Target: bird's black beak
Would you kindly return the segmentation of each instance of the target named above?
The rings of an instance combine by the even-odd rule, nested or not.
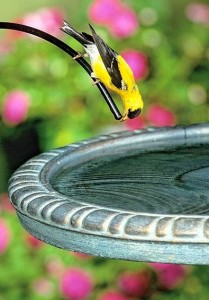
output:
[[[132,112],[129,108],[128,114],[127,114],[129,119],[133,119],[139,115],[140,115],[140,114],[142,110],[141,109],[137,109],[133,111]]]

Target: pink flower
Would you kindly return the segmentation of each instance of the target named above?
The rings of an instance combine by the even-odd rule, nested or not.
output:
[[[3,119],[5,122],[13,125],[17,125],[25,120],[27,116],[28,111],[30,104],[30,100],[29,96],[26,92],[19,90],[14,90],[5,96],[2,113]]]
[[[176,288],[185,278],[187,273],[187,267],[182,265],[172,264],[154,263],[150,263],[150,264],[153,268],[157,274],[159,286],[164,289],[169,290]]]
[[[125,51],[121,53],[121,54],[126,61],[128,63],[132,70],[135,78],[137,80],[141,78],[144,78],[148,73],[148,61],[147,56],[143,53],[139,51],[133,50],[125,50]]]
[[[139,26],[139,22],[137,16],[134,11],[129,8],[124,6],[123,9],[120,10],[119,14],[113,18],[109,28],[112,35],[118,38],[126,38],[135,34]]]
[[[122,291],[129,295],[130,296],[140,297],[144,296],[148,292],[151,280],[150,278],[150,274],[148,272],[144,271],[140,272],[126,272],[122,274],[119,278],[118,284]]]
[[[47,261],[45,266],[46,270],[52,277],[56,277],[58,278],[62,276],[64,272],[65,268],[63,262],[57,257],[50,257]]]
[[[77,268],[68,268],[61,279],[61,283],[60,284],[61,290],[66,299],[73,300],[82,300],[87,298],[91,292],[93,288],[92,278],[91,278],[90,274],[81,269]]]
[[[0,222],[0,254],[4,253],[6,250],[10,241],[10,232],[8,227],[4,220],[1,217]]]
[[[121,5],[120,0],[95,0],[91,5],[88,12],[90,20],[98,24],[105,25],[111,24],[113,19],[114,18],[119,14],[121,7]]]
[[[201,3],[191,3],[193,4],[189,4],[186,8],[186,16],[189,17],[187,18],[193,22],[198,23],[209,25],[209,6],[205,4]]]
[[[124,295],[119,292],[115,291],[106,291],[108,292],[104,292],[99,299],[100,300],[128,300],[128,298]]]
[[[53,295],[54,291],[53,284],[48,280],[44,278],[40,278],[36,280],[32,283],[33,290],[38,294],[38,295],[46,297],[46,296],[48,297]]]
[[[60,28],[63,22],[64,15],[62,11],[57,8],[42,8],[42,9],[26,14],[22,19],[22,23],[25,25],[31,26],[39,29],[53,35],[58,36],[61,34]]]
[[[43,242],[39,240],[35,237],[29,234],[26,234],[26,235],[25,239],[28,246],[32,248],[36,249],[40,248],[43,244]]]
[[[142,128],[146,127],[146,124],[144,120],[140,115],[138,118],[130,119],[126,120],[125,124],[127,128],[127,129],[132,130],[142,129]]]
[[[126,5],[122,4],[121,0],[111,0],[113,1],[105,0],[95,0],[89,8],[89,18],[94,22],[106,26],[110,31],[112,35],[118,38],[125,38],[130,36],[134,34],[137,30],[139,26],[139,22],[136,13],[130,8]]]
[[[173,112],[161,105],[157,104],[153,104],[152,106],[151,104],[147,112],[147,119],[151,125],[158,126],[158,127],[165,126],[172,126],[176,124],[176,118]]]

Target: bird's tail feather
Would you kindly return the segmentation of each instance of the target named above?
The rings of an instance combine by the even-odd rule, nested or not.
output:
[[[84,35],[81,33],[80,33],[72,27],[69,23],[64,20],[64,24],[60,29],[64,32],[68,34],[74,38],[80,43],[83,45],[93,44],[92,43],[92,42],[89,38],[88,40],[88,35]]]

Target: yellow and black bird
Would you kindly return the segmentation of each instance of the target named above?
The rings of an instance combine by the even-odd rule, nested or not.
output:
[[[91,65],[93,72],[91,76],[102,82],[106,87],[115,92],[122,98],[124,110],[121,122],[128,118],[132,119],[138,116],[141,112],[143,108],[143,102],[142,98],[135,81],[133,73],[130,67],[122,57],[105,43],[101,37],[97,35],[97,34],[90,24],[91,35],[83,32],[80,33],[71,26],[68,22],[64,21],[64,26],[60,29],[71,36],[84,46],[84,48],[90,59]],[[75,59],[81,56],[80,55],[76,55]]]

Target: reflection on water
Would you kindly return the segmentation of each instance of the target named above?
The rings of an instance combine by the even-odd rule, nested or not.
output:
[[[131,211],[167,214],[167,213],[174,214],[180,213],[185,214],[207,214],[209,211],[209,146],[202,148],[183,149],[170,152],[165,152],[138,154],[135,153],[127,157],[101,157],[83,164],[74,169],[69,168],[61,170],[52,177],[50,181],[55,190],[76,200],[102,206]]]

